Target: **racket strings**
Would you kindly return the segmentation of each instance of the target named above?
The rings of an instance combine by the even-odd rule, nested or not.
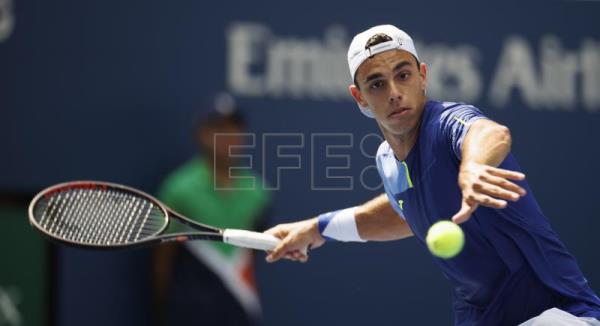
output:
[[[41,227],[51,234],[60,238],[81,243],[101,245],[122,244],[134,242],[155,235],[165,227],[167,220],[163,210],[152,202],[140,196],[117,189],[104,190],[79,188],[81,189],[70,189],[57,192],[39,201],[35,208],[36,220]]]
[[[96,200],[95,204],[91,206],[87,212],[88,215],[83,217],[89,221],[86,225],[82,240],[83,242],[96,243],[100,243],[102,234],[94,231],[101,229],[107,219],[107,215],[109,212],[110,207],[107,205],[99,205],[102,201],[108,194],[97,191],[93,200]],[[96,219],[92,215],[95,210],[96,214]]]
[[[101,208],[105,210],[105,213],[101,215],[96,215],[94,218],[100,221],[97,232],[96,230],[93,243],[98,244],[106,243],[107,244],[111,242],[110,240],[116,236],[118,237],[118,233],[119,229],[115,229],[115,223],[118,217],[123,217],[120,216],[123,200],[124,194],[120,193],[114,194],[107,192],[98,202]],[[119,204],[115,205],[113,204],[109,204],[111,200]]]
[[[72,222],[68,217],[73,216],[80,206],[77,200],[77,192],[65,194],[65,198],[62,205],[58,208],[60,213],[67,217],[67,218],[62,221],[54,220],[53,228],[51,230],[62,236],[69,234],[73,234],[75,231],[72,227]]]

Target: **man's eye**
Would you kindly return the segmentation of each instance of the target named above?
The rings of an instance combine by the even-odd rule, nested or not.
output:
[[[399,76],[401,80],[405,80],[409,78],[410,74],[411,73],[405,72],[401,73],[400,72]]]
[[[373,82],[370,86],[371,89],[377,89],[383,86],[383,82],[381,81],[377,81]]]

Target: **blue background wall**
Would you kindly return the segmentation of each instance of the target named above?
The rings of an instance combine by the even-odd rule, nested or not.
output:
[[[381,191],[367,189],[378,182],[373,170],[366,169],[364,183],[360,178],[378,144],[374,122],[362,117],[343,89],[349,80],[345,65],[345,49],[352,35],[374,24],[393,23],[410,33],[418,42],[418,48],[431,73],[430,97],[448,100],[466,100],[479,106],[487,115],[511,127],[515,152],[553,226],[576,257],[594,289],[600,293],[600,267],[596,231],[600,226],[598,191],[600,176],[596,167],[600,154],[600,34],[599,1],[488,2],[472,1],[427,1],[391,2],[335,1],[208,3],[197,1],[4,1],[13,7],[0,9],[0,190],[33,193],[50,184],[71,179],[100,179],[128,184],[153,193],[166,173],[194,154],[190,120],[206,95],[224,89],[237,95],[250,121],[250,131],[256,133],[256,148],[251,150],[254,169],[264,174],[271,185],[277,184],[275,168],[297,164],[294,158],[276,158],[273,147],[277,144],[295,144],[303,138],[305,147],[285,150],[300,158],[300,169],[282,170],[279,190],[274,191],[274,213],[270,224],[295,220],[370,199]],[[339,325],[451,324],[450,288],[427,254],[412,238],[398,243],[331,244],[313,253],[309,263],[266,265],[259,257],[258,273],[264,301],[265,325]],[[150,322],[149,251],[91,252],[62,248],[59,255],[58,278],[59,301],[57,315],[60,325],[146,325]],[[344,135],[329,142],[353,146],[335,151],[351,156],[349,169],[333,172],[353,178],[352,190],[313,190],[309,181],[312,174],[330,187],[345,187],[344,180],[323,179],[325,166],[345,166],[344,159],[326,157],[319,139],[311,147],[311,134],[336,132]],[[277,69],[277,44],[295,48],[281,67],[290,67],[289,57],[307,59],[300,70],[287,74]],[[323,66],[315,66],[310,50],[321,49]],[[268,133],[289,133],[285,138],[269,138]],[[251,39],[246,47],[239,37]],[[303,77],[298,71],[314,72]]]

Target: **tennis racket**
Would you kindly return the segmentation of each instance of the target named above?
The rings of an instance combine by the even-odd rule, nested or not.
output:
[[[173,211],[153,197],[141,191],[122,185],[112,183],[91,181],[75,181],[54,185],[42,191],[34,197],[29,207],[29,218],[31,225],[43,234],[66,245],[89,248],[128,248],[172,241],[205,240],[220,241],[241,247],[263,250],[273,250],[280,240],[273,236],[261,233],[234,229],[222,229],[195,222]],[[165,233],[172,219],[193,228],[194,232]]]

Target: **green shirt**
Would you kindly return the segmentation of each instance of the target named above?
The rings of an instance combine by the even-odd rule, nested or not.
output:
[[[175,211],[198,222],[222,228],[252,229],[259,220],[269,201],[269,197],[258,177],[246,170],[237,174],[232,185],[225,190],[216,189],[213,174],[208,162],[199,158],[194,158],[171,173],[163,183],[158,192],[158,198]],[[224,254],[229,255],[234,252],[234,247],[220,242],[214,242],[215,247]]]

